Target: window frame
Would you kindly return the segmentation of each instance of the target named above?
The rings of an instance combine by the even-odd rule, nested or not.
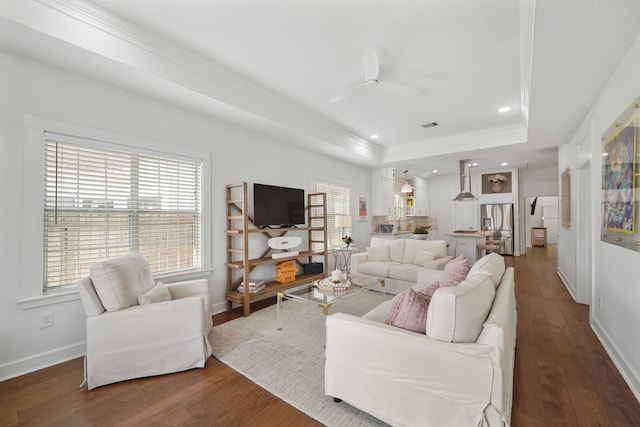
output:
[[[77,288],[44,291],[44,270],[44,167],[44,154],[45,134],[55,133],[62,136],[70,142],[97,148],[109,148],[155,156],[202,161],[201,228],[201,269],[193,272],[161,275],[163,279],[169,281],[184,280],[208,276],[212,273],[211,178],[211,153],[199,151],[74,124],[32,116],[25,116],[24,162],[23,246],[23,279],[22,294],[17,302],[25,309],[79,299]]]
[[[340,213],[330,212],[329,203],[329,195],[327,198],[327,243],[329,250],[342,245],[342,239],[341,230],[337,230],[340,235],[340,239],[337,243],[331,242],[331,237],[332,233],[329,231],[335,229],[335,215],[352,215],[352,220],[353,222],[352,207],[352,196],[353,190],[350,185],[344,182],[337,182],[333,180],[320,177],[314,177],[311,181],[310,187],[312,193],[316,192],[315,188],[316,184],[343,188],[349,190],[349,199],[346,204],[347,212],[345,213]],[[352,227],[349,227],[348,234],[352,236],[353,225],[352,221]]]

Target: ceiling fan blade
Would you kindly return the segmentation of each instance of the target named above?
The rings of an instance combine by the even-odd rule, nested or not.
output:
[[[387,92],[391,94],[403,96],[417,96],[420,92],[419,90],[412,87],[397,83],[389,82],[379,82],[378,87]]]
[[[329,100],[329,103],[335,103],[343,100],[353,95],[353,94],[362,90],[367,87],[366,83],[364,83],[347,90],[341,94]]]
[[[379,72],[379,63],[377,55],[375,51],[372,47],[368,46],[364,48],[363,57],[363,70],[365,82],[373,80],[377,80]]]

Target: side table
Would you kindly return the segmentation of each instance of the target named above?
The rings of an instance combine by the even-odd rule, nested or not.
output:
[[[334,268],[340,270],[346,274],[350,274],[350,260],[352,253],[358,253],[359,249],[354,247],[348,246],[340,246],[334,247],[332,249],[334,257]]]

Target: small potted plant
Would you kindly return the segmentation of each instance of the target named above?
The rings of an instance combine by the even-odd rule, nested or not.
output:
[[[427,240],[428,231],[428,227],[417,226],[413,231],[413,237],[417,239]]]

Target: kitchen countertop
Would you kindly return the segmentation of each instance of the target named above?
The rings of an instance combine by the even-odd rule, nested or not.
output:
[[[460,231],[455,231],[447,234],[450,236],[463,237],[483,237],[487,235],[487,232],[482,230],[458,230]]]
[[[395,235],[408,234],[412,234],[412,231],[410,230],[406,230],[408,231],[394,231],[390,233],[377,232],[373,232],[370,234],[375,235]]]

